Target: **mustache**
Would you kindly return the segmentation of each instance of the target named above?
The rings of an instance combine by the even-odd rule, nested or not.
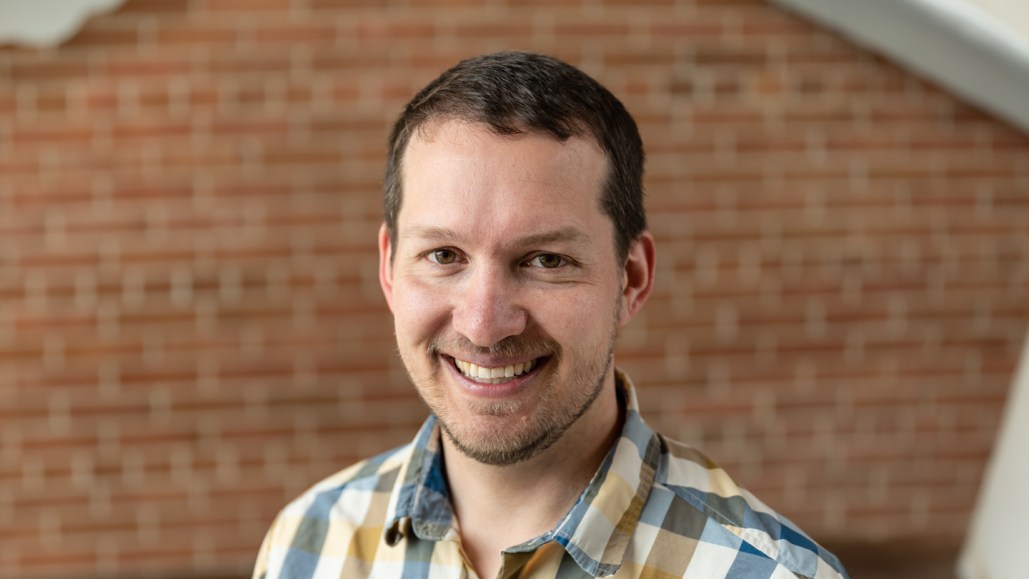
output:
[[[486,347],[478,346],[463,337],[445,337],[437,336],[430,341],[427,347],[427,351],[430,356],[436,356],[443,353],[453,356],[457,354],[488,355],[512,358],[535,358],[551,356],[560,360],[561,350],[560,344],[552,340],[543,338],[530,338],[522,336],[509,336],[496,343]]]

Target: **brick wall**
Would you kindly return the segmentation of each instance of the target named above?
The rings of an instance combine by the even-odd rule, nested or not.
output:
[[[408,441],[425,414],[393,352],[391,321],[377,286],[374,237],[380,217],[379,184],[388,125],[415,90],[462,57],[506,47],[544,51],[576,63],[610,87],[637,116],[648,151],[648,207],[659,246],[658,283],[650,304],[622,336],[617,359],[638,381],[645,415],[659,429],[704,448],[761,497],[825,541],[961,540],[1029,318],[1029,138],[841,38],[756,0],[606,1],[403,0],[130,0],[118,12],[93,18],[70,42],[53,49],[0,48],[0,577],[245,573],[277,508],[315,481],[360,458]]]

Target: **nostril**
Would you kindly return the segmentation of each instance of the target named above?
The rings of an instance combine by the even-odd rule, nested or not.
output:
[[[509,337],[519,335],[524,332],[527,322],[527,315],[518,308],[495,303],[489,304],[482,304],[477,302],[460,304],[452,319],[452,323],[455,330],[476,346],[486,348]]]

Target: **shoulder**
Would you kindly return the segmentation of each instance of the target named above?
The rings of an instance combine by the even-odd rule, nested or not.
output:
[[[326,521],[344,520],[355,522],[363,519],[364,512],[373,500],[384,501],[389,499],[398,476],[410,454],[410,445],[405,445],[352,465],[318,482],[283,508],[279,515],[279,520],[293,518],[311,518]]]
[[[352,537],[359,536],[363,539],[372,540],[364,535],[381,533],[388,506],[395,494],[394,488],[410,456],[411,445],[409,444],[355,464],[320,481],[291,502],[280,511],[265,537],[255,566],[254,577],[277,577],[284,567],[297,568],[313,567],[318,560],[326,557],[338,559],[343,555],[333,551],[335,545],[349,545]]]
[[[662,531],[686,537],[704,545],[703,551],[719,557],[730,566],[743,564],[787,571],[799,577],[843,579],[847,576],[836,557],[816,543],[792,522],[766,505],[732,479],[730,475],[699,450],[659,435],[662,451],[652,495],[663,511]]]

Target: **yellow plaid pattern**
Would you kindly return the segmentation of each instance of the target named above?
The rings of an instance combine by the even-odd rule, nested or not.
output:
[[[623,433],[578,501],[554,529],[527,542],[505,549],[499,578],[564,579],[586,577],[649,578],[843,579],[848,576],[838,561],[787,520],[734,483],[730,477],[699,451],[657,435],[640,418],[635,391],[627,376],[618,371],[619,391],[627,412]],[[319,483],[280,512],[261,546],[253,579],[425,578],[434,579],[475,577],[462,552],[444,476],[438,426],[431,416],[410,444],[353,466]]]

